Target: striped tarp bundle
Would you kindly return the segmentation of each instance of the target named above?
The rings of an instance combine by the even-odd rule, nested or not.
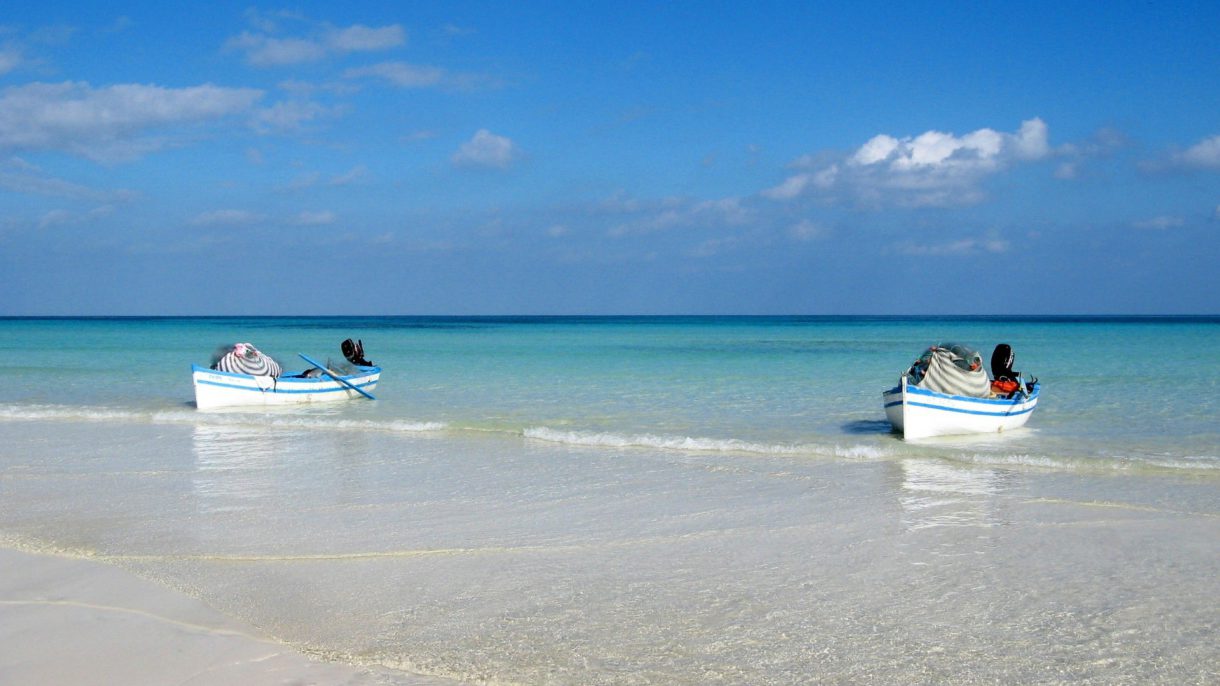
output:
[[[219,371],[259,376],[279,377],[283,370],[276,361],[257,350],[251,343],[239,343],[234,345],[232,350],[221,357],[213,367]]]
[[[918,385],[925,389],[947,394],[974,397],[988,397],[990,393],[990,381],[982,366],[981,361],[976,352],[972,357],[976,359],[965,360],[947,347],[936,347],[928,351],[931,353],[926,373]]]

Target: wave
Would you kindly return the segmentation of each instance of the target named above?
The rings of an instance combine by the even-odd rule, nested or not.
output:
[[[867,461],[886,459],[894,454],[881,446],[861,445],[844,446],[806,443],[770,443],[749,441],[731,438],[719,438],[646,434],[623,434],[611,432],[576,431],[562,431],[540,426],[525,429],[522,434],[525,438],[549,442],[583,447],[634,448],[688,452],[735,453],[787,456],[818,456]]]
[[[1095,455],[1082,455],[1015,453],[990,453],[946,452],[937,456],[950,461],[983,467],[1004,468],[1028,468],[1051,471],[1086,472],[1118,472],[1141,473],[1151,472],[1194,473],[1205,475],[1220,475],[1220,456],[1140,457],[1106,457]]]
[[[806,442],[773,442],[735,438],[587,430],[561,430],[539,425],[521,429],[510,426],[485,427],[469,422],[422,421],[403,418],[351,418],[332,408],[256,409],[201,413],[189,407],[152,409],[62,405],[0,403],[0,421],[120,422],[211,427],[398,433],[421,436],[438,433],[471,434],[491,433],[571,446],[614,449],[641,449],[701,454],[729,454],[828,459],[867,462],[927,457],[982,467],[1076,472],[1191,473],[1209,476],[1220,475],[1220,455],[1208,454],[1145,454],[1109,449],[1079,450],[1058,442],[1040,446],[1022,445],[1033,450],[1013,451],[1002,438],[988,437],[937,444],[907,442],[887,436],[823,435]]]
[[[163,424],[182,424],[196,426],[249,426],[291,429],[312,429],[417,433],[442,431],[448,428],[448,423],[429,421],[414,421],[403,419],[345,419],[332,416],[265,411],[240,411],[228,413],[201,413],[194,410],[141,410],[83,406],[49,405],[0,405],[0,421],[55,421],[120,422]]]

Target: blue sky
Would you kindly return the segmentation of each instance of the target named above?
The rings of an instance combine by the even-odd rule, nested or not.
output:
[[[0,315],[801,313],[805,314],[1214,314],[1220,311],[1220,3],[711,3],[296,3],[290,6],[216,2],[183,12],[171,3],[11,3],[0,11]]]

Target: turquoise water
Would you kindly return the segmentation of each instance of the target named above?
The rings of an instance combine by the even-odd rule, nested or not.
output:
[[[405,682],[524,684],[1079,683],[1215,683],[1220,677],[1215,631],[1220,628],[1220,400],[1220,318],[1151,319],[635,318],[401,318],[0,320],[0,545],[101,560],[190,593],[313,655],[403,673]],[[1026,428],[1006,435],[905,442],[885,424],[880,395],[927,345],[943,341],[1014,346],[1017,368],[1042,380],[1041,402]],[[304,368],[296,353],[339,360],[339,342],[362,338],[368,357],[385,369],[374,400],[263,410],[196,411],[189,372],[221,345],[249,341],[290,369]]]
[[[292,414],[292,422],[363,421],[387,430],[443,427],[451,431],[488,431],[570,443],[798,454],[886,456],[930,451],[947,458],[1105,469],[1157,467],[1207,471],[1220,468],[1220,345],[1220,320],[1209,318],[1167,320],[776,318],[401,318],[355,319],[201,319],[7,320],[0,323],[0,352],[6,384],[0,390],[0,412],[16,417],[42,413],[128,412],[165,421],[225,421],[191,413],[190,362],[207,363],[214,348],[240,340],[252,342],[290,369],[303,367],[297,352],[341,359],[337,344],[348,336],[365,340],[367,355],[385,369],[377,403]],[[988,358],[994,343],[1009,342],[1017,352],[1017,368],[1039,377],[1045,386],[1041,403],[1026,432],[999,443],[910,447],[888,434],[878,396],[928,343],[947,340],[971,343]]]

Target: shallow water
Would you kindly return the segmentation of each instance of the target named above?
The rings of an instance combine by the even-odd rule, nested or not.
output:
[[[299,647],[341,661],[472,683],[1211,683],[1218,674],[1220,488],[1214,371],[1216,322],[708,319],[650,320],[0,320],[7,383],[0,392],[0,533],[8,545],[100,558],[182,589]],[[999,437],[905,443],[885,427],[879,394],[927,343],[957,339],[989,347],[999,330],[1017,352],[1017,366],[1042,378],[1043,398],[1027,429]],[[222,341],[249,340],[290,367],[295,351],[324,355],[348,335],[363,338],[368,356],[387,369],[375,401],[268,411],[199,412],[190,405],[189,369]]]

